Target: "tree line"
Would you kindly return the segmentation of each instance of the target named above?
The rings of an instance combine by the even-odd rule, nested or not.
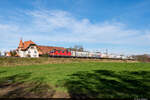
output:
[[[142,62],[150,62],[150,55],[146,54],[142,54],[144,55],[133,55],[132,57],[136,60]]]

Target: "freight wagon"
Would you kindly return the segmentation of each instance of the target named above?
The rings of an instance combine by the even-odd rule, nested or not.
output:
[[[92,52],[82,51],[84,52],[78,51],[72,51],[67,49],[65,50],[53,50],[49,52],[49,56],[54,57],[68,57],[81,58],[101,58],[101,53],[99,52]]]

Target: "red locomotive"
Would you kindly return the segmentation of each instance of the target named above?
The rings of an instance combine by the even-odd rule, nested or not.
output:
[[[67,49],[65,50],[59,50],[53,49],[55,50],[50,51],[49,56],[63,56],[70,57],[71,55],[71,51]]]

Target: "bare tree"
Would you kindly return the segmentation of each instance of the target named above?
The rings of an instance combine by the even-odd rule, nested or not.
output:
[[[13,51],[10,51],[11,56],[16,56],[17,53],[16,50],[11,50]]]
[[[132,57],[137,60],[143,62],[150,62],[150,56],[147,54],[143,54],[145,55],[133,55]]]
[[[84,49],[82,45],[74,45],[74,47],[67,48],[74,51],[82,51],[80,52],[84,51]]]

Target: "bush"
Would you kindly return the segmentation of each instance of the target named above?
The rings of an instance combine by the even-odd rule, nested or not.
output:
[[[11,56],[16,56],[17,52],[14,50],[12,51],[10,51]]]
[[[141,62],[150,62],[150,56],[146,54],[142,55],[137,55],[133,56],[135,59]]]
[[[47,52],[46,54],[40,55],[40,57],[49,57],[49,54]]]

